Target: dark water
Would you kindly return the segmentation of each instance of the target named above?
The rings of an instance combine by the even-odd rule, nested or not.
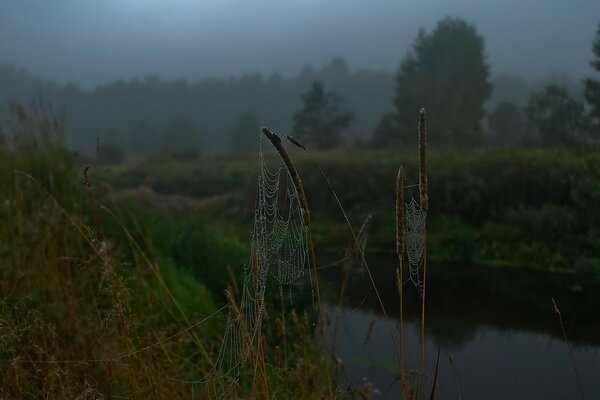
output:
[[[600,399],[600,284],[591,278],[486,268],[435,265],[430,268],[428,288],[426,334],[426,371],[430,377],[430,388],[438,348],[441,354],[437,385],[440,399],[581,399],[572,363],[551,299],[555,299],[561,311],[567,334],[572,345],[586,399]],[[366,275],[358,273],[351,273],[342,306],[337,302],[343,277],[341,270],[332,268],[321,273],[328,302],[326,306],[327,332],[330,347],[342,363],[341,375],[354,384],[371,383],[377,399],[399,399],[399,366],[394,346],[379,304]],[[395,283],[394,258],[372,260],[370,264],[388,314],[396,343],[398,339],[399,301]],[[419,362],[419,327],[420,299],[411,283],[407,283],[405,305],[406,358],[410,369],[417,371]]]

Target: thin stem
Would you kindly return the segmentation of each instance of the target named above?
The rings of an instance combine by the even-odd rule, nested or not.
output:
[[[554,311],[557,313],[562,332],[569,351],[570,358],[576,377],[581,397],[581,399],[585,399],[584,392],[582,386],[580,375],[576,364],[572,348],[567,336],[562,319],[561,313],[557,306],[557,305],[553,297],[552,300],[554,307]]]
[[[398,172],[396,183],[396,248],[399,266],[397,270],[397,285],[399,294],[400,320],[399,318],[400,348],[400,356],[401,382],[403,393],[406,386],[404,369],[405,359],[404,344],[405,346],[403,311],[403,266],[405,243],[405,229],[404,224],[405,216],[404,193],[404,181],[405,179],[403,167],[401,166]]]
[[[419,134],[419,178],[420,200],[420,207],[422,212],[426,213],[429,207],[428,194],[427,163],[427,139],[426,116],[426,111],[423,107],[419,113],[418,136]],[[423,268],[423,282],[422,291],[421,314],[420,349],[420,359],[419,394],[423,385],[424,375],[425,351],[425,323],[427,272],[427,245],[426,224],[424,227]]]
[[[398,347],[395,339],[393,333],[387,312],[384,305],[365,257],[364,252],[359,243],[357,236],[352,227],[352,225],[340,200],[329,179],[319,164],[307,149],[305,150],[317,167],[328,185],[340,209],[348,227],[353,237],[353,239],[359,251],[363,265],[366,271],[377,298],[386,322],[387,328],[395,350],[398,361],[401,364],[401,360]]]

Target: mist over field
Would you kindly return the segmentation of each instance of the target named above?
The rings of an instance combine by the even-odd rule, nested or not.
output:
[[[130,152],[145,147],[136,143],[135,132],[147,126],[158,136],[174,120],[185,120],[202,138],[202,153],[227,152],[235,120],[250,112],[259,122],[290,132],[293,115],[300,105],[300,95],[315,81],[321,81],[343,97],[356,118],[343,135],[347,144],[370,139],[383,115],[390,110],[397,70],[413,45],[420,28],[430,32],[439,20],[448,16],[464,18],[484,39],[484,53],[493,88],[486,104],[488,114],[501,101],[525,105],[529,95],[551,81],[566,86],[575,98],[583,97],[582,78],[591,73],[589,55],[600,5],[594,1],[580,1],[568,4],[559,0],[522,2],[514,0],[493,2],[457,1],[327,1],[258,2],[236,1],[91,1],[87,2],[26,0],[0,3],[0,101],[45,98],[67,113],[68,146],[89,154],[93,152],[97,137]]]
[[[587,55],[600,11],[600,4],[594,0],[527,0],[484,1],[464,0],[401,1],[379,0],[367,2],[359,0],[304,1],[190,0],[161,1],[157,0],[93,0],[84,2],[73,0],[51,1],[39,0],[5,1],[0,2],[0,62],[27,69],[35,75],[62,83],[72,82],[87,88],[117,80],[155,74],[164,79],[184,79],[195,81],[205,78],[223,78],[257,72],[267,75],[276,72],[288,77],[296,75],[306,63],[320,69],[335,56],[345,58],[353,71],[367,69],[395,72],[419,28],[431,29],[440,18],[457,15],[473,23],[484,37],[493,73],[508,72],[531,80],[555,72],[564,72],[577,80],[590,71]]]

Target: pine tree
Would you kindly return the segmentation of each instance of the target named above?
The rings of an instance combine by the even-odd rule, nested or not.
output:
[[[329,149],[339,146],[342,142],[342,138],[341,134],[343,130],[349,127],[353,119],[353,113],[347,110],[343,105],[343,100],[338,94],[326,91],[322,83],[318,82],[314,82],[309,90],[301,95],[303,104],[303,108],[293,116],[293,135],[304,144],[321,149]]]
[[[477,144],[483,140],[482,121],[485,115],[484,104],[491,94],[491,86],[489,82],[489,69],[485,59],[483,38],[478,35],[474,27],[461,19],[447,18],[440,21],[431,35],[420,31],[410,52],[402,63],[397,77],[393,111],[383,118],[375,133],[374,142],[379,144],[402,143],[410,143],[416,141],[415,128],[415,115],[420,107],[428,108],[430,141],[434,145],[462,145]]]

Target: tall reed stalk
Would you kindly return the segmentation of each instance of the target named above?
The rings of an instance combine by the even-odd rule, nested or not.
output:
[[[401,380],[401,387],[404,395],[406,386],[404,368],[405,360],[404,343],[405,345],[404,332],[403,309],[403,265],[405,245],[405,226],[404,228],[405,214],[404,187],[405,175],[402,165],[399,169],[396,181],[396,248],[399,264],[396,273],[396,277],[399,296],[399,329],[400,337],[399,341]]]
[[[427,140],[426,117],[426,111],[423,107],[419,113],[419,123],[418,127],[419,141],[419,177],[420,207],[422,212],[426,213],[429,207],[428,194],[427,171]],[[426,299],[427,275],[427,246],[426,225],[424,231],[422,263],[423,263],[423,284],[422,291],[421,314],[420,349],[420,365],[419,388],[422,388],[424,376],[425,348],[425,321]]]

